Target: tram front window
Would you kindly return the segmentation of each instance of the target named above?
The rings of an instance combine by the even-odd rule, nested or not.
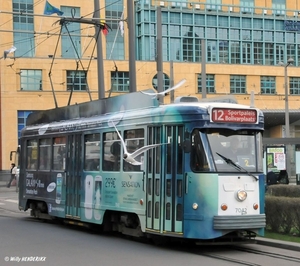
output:
[[[245,131],[243,131],[238,134],[240,132],[232,132],[236,134],[233,134],[227,135],[228,131],[226,131],[224,135],[220,134],[223,132],[215,132],[207,134],[208,140],[210,144],[212,157],[217,171],[237,171],[229,164],[224,160],[224,157],[231,160],[235,164],[242,167],[248,171],[254,172],[258,171],[262,171],[262,138],[261,133]]]
[[[227,129],[212,129],[208,130],[194,130],[192,135],[191,166],[192,170],[196,172],[238,172],[238,167],[234,167],[234,164],[241,167],[250,172],[261,172],[263,160],[262,155],[263,150],[262,147],[262,133],[251,130],[245,130],[235,131]]]

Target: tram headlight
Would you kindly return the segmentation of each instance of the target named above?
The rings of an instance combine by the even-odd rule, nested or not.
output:
[[[199,209],[198,208],[198,204],[197,203],[193,203],[192,208],[195,210]]]
[[[244,201],[247,197],[247,192],[244,190],[239,190],[236,192],[236,196],[239,201]]]

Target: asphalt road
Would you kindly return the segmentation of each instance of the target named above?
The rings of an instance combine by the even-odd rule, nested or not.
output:
[[[255,244],[239,246],[225,246],[213,247],[173,245],[163,246],[156,246],[147,242],[141,242],[117,235],[108,235],[99,233],[79,227],[70,226],[34,219],[29,216],[29,212],[20,212],[17,207],[17,194],[14,188],[7,189],[0,187],[0,265],[11,265],[18,262],[27,265],[64,265],[81,266],[85,265],[110,266],[129,266],[136,265],[151,266],[155,265],[164,266],[200,265],[225,266],[239,265],[258,266],[291,266],[300,265],[299,250],[293,250],[284,245],[280,247],[275,247],[268,245],[261,245]]]

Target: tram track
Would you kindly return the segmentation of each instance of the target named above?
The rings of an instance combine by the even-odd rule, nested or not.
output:
[[[300,257],[289,255],[283,254],[285,249],[281,248],[282,252],[277,252],[273,251],[273,252],[255,249],[260,247],[257,246],[252,248],[233,245],[227,246],[217,246],[211,247],[205,246],[201,246],[201,250],[197,247],[193,247],[187,248],[184,251],[192,254],[217,260],[225,262],[228,262],[233,265],[258,266],[265,266],[266,261],[270,259],[281,260],[283,265],[292,265],[300,265]],[[260,257],[265,257],[265,259],[253,259],[253,255]],[[243,253],[250,254],[245,256]],[[241,258],[241,257],[246,258],[246,260]],[[261,263],[259,261],[265,261]],[[178,247],[175,248],[178,249]]]
[[[202,253],[198,255],[200,255],[206,257],[223,261],[229,262],[233,264],[249,266],[264,266],[261,264],[253,263],[248,261],[244,261],[239,259],[236,259],[228,257],[221,255],[214,255]]]
[[[219,246],[201,246],[201,248],[197,245],[189,244],[183,245],[180,241],[169,245],[162,245],[167,249],[176,251],[180,252],[189,253],[200,257],[207,258],[217,261],[227,262],[231,265],[254,266],[259,266],[272,265],[270,264],[264,264],[270,260],[281,260],[282,264],[293,265],[300,265],[300,257],[288,255],[283,254],[284,250],[282,248],[282,252],[270,251],[259,250],[259,244],[251,247],[233,245],[223,246],[225,245]],[[24,213],[6,208],[4,206],[0,206],[0,217],[19,218],[19,217],[28,218]],[[33,217],[31,221],[36,221]],[[259,258],[261,257],[265,257],[265,259]],[[264,261],[261,264],[260,261]]]
[[[285,261],[295,262],[299,264],[300,266],[300,257],[293,257],[289,255],[280,254],[272,252],[268,252],[254,249],[241,247],[233,247],[234,249],[242,252],[246,252],[252,254],[260,255],[277,259],[281,259]]]

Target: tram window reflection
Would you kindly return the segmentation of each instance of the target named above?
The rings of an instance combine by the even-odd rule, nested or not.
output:
[[[56,170],[63,170],[65,169],[66,159],[66,138],[64,137],[55,137],[53,141],[53,169]]]
[[[191,166],[192,170],[196,172],[203,171],[208,171],[209,169],[208,163],[205,150],[203,146],[202,139],[201,141],[200,135],[200,131],[198,130],[194,130],[192,136],[192,140],[191,159]]]
[[[124,141],[128,152],[132,153],[140,148],[144,146],[144,130],[142,129],[136,129],[132,130],[127,130],[123,133],[125,133],[125,137]],[[123,160],[123,170],[126,171],[141,171],[141,166],[143,165],[133,165]],[[144,159],[144,153],[135,158],[138,161],[143,163]]]
[[[105,171],[120,171],[120,165],[121,147],[121,143],[116,132],[107,132],[109,133],[104,133],[103,138],[103,145],[102,162],[103,162],[102,166],[102,170]]]
[[[38,147],[37,140],[28,140],[27,143],[27,159],[26,166],[27,164],[27,169],[36,170],[37,168],[37,159]]]
[[[89,135],[85,135],[85,151],[84,166],[85,170],[92,171],[99,171],[100,167],[100,134],[87,134]]]
[[[39,169],[42,170],[50,170],[51,166],[51,140],[50,138],[48,139],[41,139],[39,142]]]

